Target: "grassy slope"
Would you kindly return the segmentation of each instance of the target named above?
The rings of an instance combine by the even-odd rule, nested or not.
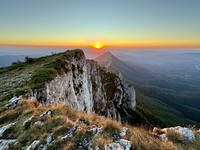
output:
[[[73,51],[69,51],[39,58],[28,58],[28,61],[24,62],[17,62],[13,63],[13,65],[6,67],[0,68],[0,102],[4,100],[5,99],[9,99],[14,95],[20,95],[24,92],[30,91],[30,88],[35,88],[43,86],[45,82],[47,82],[53,79],[59,74],[61,74],[70,70],[69,66],[68,65],[68,60],[76,55],[76,53],[81,53],[82,55],[82,50],[77,49]],[[77,59],[79,59],[80,56],[77,56]],[[26,89],[26,91],[22,90]]]
[[[81,113],[69,108],[65,105],[60,104],[56,106],[41,107],[35,108],[33,103],[25,99],[21,105],[14,109],[7,110],[4,112],[0,113],[0,126],[6,125],[6,124],[17,121],[17,123],[8,130],[5,134],[3,138],[16,139],[20,142],[16,146],[12,145],[10,149],[20,149],[29,145],[35,140],[40,140],[40,144],[45,144],[46,138],[50,135],[52,135],[55,141],[55,142],[49,145],[48,149],[76,149],[79,142],[85,138],[89,138],[94,147],[99,144],[100,149],[104,149],[104,145],[113,142],[113,134],[118,134],[123,127],[124,126],[114,120],[106,119],[95,114],[89,115],[85,113]],[[141,127],[137,127],[127,126],[128,130],[127,134],[124,139],[130,140],[134,149],[139,150],[141,149],[146,150],[159,150],[192,149],[197,149],[200,145],[200,135],[197,133],[197,139],[194,143],[190,143],[184,144],[178,142],[174,142],[177,140],[167,142],[163,142],[158,139],[154,138],[153,134],[149,131]],[[72,126],[75,126],[75,122],[76,120],[80,121],[77,128],[74,133],[72,138],[62,140],[61,136],[62,137],[69,131]],[[92,136],[86,131],[96,124],[102,128],[102,133],[98,135]],[[34,116],[30,123],[23,127],[22,125],[24,121],[32,116]],[[47,115],[41,118],[39,116],[45,111],[51,111],[51,116]],[[37,121],[41,121],[45,124],[43,126],[33,125]]]
[[[34,60],[35,61],[30,63],[24,62],[20,62],[7,67],[0,68],[0,98],[6,94],[10,91],[13,91],[17,89],[17,88],[24,87],[27,83],[28,79],[29,81],[30,79],[35,72],[44,66],[44,65],[56,60],[57,59],[61,58],[63,55],[63,53],[59,53],[59,54],[39,58],[35,58]]]

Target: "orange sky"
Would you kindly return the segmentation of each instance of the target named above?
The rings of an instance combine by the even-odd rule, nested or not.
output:
[[[128,1],[125,3],[124,1],[106,0],[95,2],[91,0],[85,1],[64,1],[60,2],[54,1],[31,1],[22,0],[18,1],[3,1],[0,6],[0,16],[1,20],[0,27],[0,45],[15,45],[38,46],[74,46],[89,47],[98,42],[102,43],[105,47],[131,47],[140,48],[165,47],[195,47],[200,48],[200,1],[196,0],[192,1],[185,0],[177,1],[164,1],[157,0],[149,1]]]

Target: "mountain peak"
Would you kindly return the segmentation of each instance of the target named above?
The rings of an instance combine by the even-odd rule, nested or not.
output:
[[[97,60],[101,58],[101,59],[107,57],[105,58],[114,57],[112,53],[108,51],[106,51],[106,52],[96,58],[95,60]]]
[[[115,60],[115,56],[112,56],[114,55],[110,52],[108,51],[99,56],[95,59],[101,66],[108,67],[110,66],[113,60],[114,58]]]
[[[113,54],[109,51],[106,51],[106,52],[101,55],[111,55]]]

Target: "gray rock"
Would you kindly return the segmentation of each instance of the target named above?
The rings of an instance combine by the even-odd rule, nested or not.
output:
[[[61,138],[63,139],[69,138],[73,137],[73,134],[77,128],[77,126],[72,126],[74,127],[71,127],[67,133],[66,133],[64,137]]]
[[[47,113],[47,111],[43,112],[39,117],[41,118],[44,117]]]
[[[52,113],[50,112],[52,111],[46,111],[42,113],[39,117],[41,118],[45,116],[46,115],[48,115],[50,118]]]
[[[11,107],[14,107],[12,108],[16,107],[16,106],[21,104],[22,96],[19,97],[15,96],[9,100],[9,104],[8,104],[5,106],[7,109]]]
[[[95,127],[89,130],[87,130],[87,132],[92,134],[93,135],[99,134],[102,133],[102,128],[98,128],[95,124],[94,126]]]
[[[7,140],[1,139],[0,142],[0,150],[5,150],[9,148],[9,145],[14,144],[18,143],[17,142],[17,140]]]
[[[79,149],[83,149],[92,150],[92,143],[86,138],[83,139],[78,143],[77,148]]]
[[[124,150],[130,150],[131,148],[131,142],[127,140],[121,139],[118,141],[121,146],[121,148],[122,146]]]
[[[31,122],[34,116],[31,116],[30,118],[23,122],[23,126],[24,126]]]
[[[176,127],[170,128],[170,130],[174,130],[174,131],[179,133],[181,135],[187,140],[189,141],[193,141],[195,138],[195,134],[191,129],[183,127],[178,126]]]
[[[120,137],[123,138],[125,136],[128,129],[129,128],[124,127],[122,131],[120,133]]]
[[[131,148],[131,142],[123,139],[121,139],[117,142],[114,142],[107,145],[105,145],[105,150],[130,150]]]
[[[172,132],[176,132],[178,133],[186,139],[184,140],[190,141],[194,141],[195,139],[195,133],[190,129],[185,127],[177,126],[175,127],[171,127],[169,128],[159,129],[164,133],[160,135],[161,140],[166,141],[168,141],[167,134],[169,130],[174,131]],[[155,128],[155,130],[160,130],[157,128]]]
[[[36,140],[32,142],[26,149],[27,150],[34,150],[36,147],[40,142],[40,140]]]
[[[53,140],[53,139],[52,135],[50,135],[46,138],[46,142],[48,146]]]
[[[3,137],[5,131],[9,129],[11,126],[16,124],[16,122],[12,123],[11,123],[7,125],[1,127],[0,130],[0,137]]]
[[[97,144],[95,147],[95,150],[100,150],[99,146]]]
[[[51,111],[48,111],[47,114],[50,118],[52,113],[51,112]]]
[[[105,150],[125,150],[123,149],[122,149],[121,145],[118,143],[110,143],[112,144],[105,145]]]
[[[43,126],[45,124],[43,122],[39,121],[38,121],[34,123],[34,125]]]
[[[48,146],[46,145],[42,145],[41,148],[41,150],[47,150]]]

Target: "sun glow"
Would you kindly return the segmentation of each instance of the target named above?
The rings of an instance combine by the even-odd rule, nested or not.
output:
[[[97,49],[99,49],[103,47],[104,46],[101,42],[97,42],[92,45],[92,46]]]

